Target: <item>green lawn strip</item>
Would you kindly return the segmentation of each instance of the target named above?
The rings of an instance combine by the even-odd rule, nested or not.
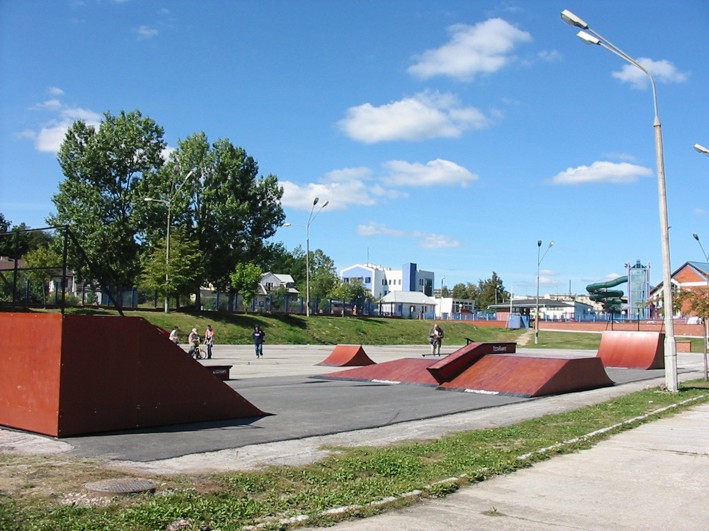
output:
[[[444,496],[464,485],[514,471],[550,457],[590,447],[614,433],[678,412],[709,399],[709,384],[700,381],[683,384],[680,393],[670,393],[657,389],[648,389],[574,411],[529,420],[510,426],[460,433],[428,441],[412,441],[385,447],[336,447],[332,456],[311,465],[299,467],[270,467],[259,471],[227,473],[198,477],[160,478],[171,486],[155,495],[142,495],[116,501],[107,507],[82,508],[47,504],[47,500],[0,497],[0,528],[24,530],[94,530],[98,529],[129,530],[163,529],[179,518],[189,518],[193,530],[203,526],[224,531],[259,524],[268,529],[281,529],[298,525],[305,517],[309,525],[329,523],[347,517],[367,516],[412,503],[420,497]]]
[[[251,332],[257,323],[267,333],[267,342],[271,344],[307,345],[314,344],[408,345],[427,344],[429,331],[434,321],[370,317],[352,317],[285,315],[253,314],[242,314],[215,312],[189,313],[183,312],[125,311],[126,317],[141,317],[168,331],[177,325],[182,332],[182,341],[186,342],[187,333],[195,326],[201,335],[209,323],[217,330],[216,344],[243,345],[252,344]],[[463,346],[469,339],[479,342],[514,342],[527,330],[521,329],[506,329],[504,325],[491,327],[478,326],[468,321],[439,321],[445,332],[444,346]],[[566,348],[596,350],[600,343],[601,333],[591,333],[541,331],[537,346],[532,342],[527,343],[526,348]],[[115,311],[71,308],[66,312],[90,315],[117,315]]]

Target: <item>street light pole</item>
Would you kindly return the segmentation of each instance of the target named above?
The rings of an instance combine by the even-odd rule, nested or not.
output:
[[[544,254],[540,256],[540,251],[542,243],[542,239],[537,241],[538,251],[537,269],[536,284],[536,294],[535,317],[535,331],[534,335],[535,345],[539,344],[538,343],[539,329],[539,309],[540,287],[540,265],[550,248],[554,245],[553,241],[549,242],[548,246]]]
[[[705,315],[704,320],[705,335],[704,340],[704,354],[703,358],[704,370],[704,379],[705,381],[709,380],[709,363],[708,359],[709,349],[709,319]],[[709,257],[703,247],[698,234],[694,233],[692,236],[698,243],[701,249],[705,259],[705,262],[709,263]],[[709,297],[709,276],[706,277],[707,295]]]
[[[167,209],[166,240],[165,271],[165,285],[164,308],[164,313],[169,313],[169,273],[170,249],[171,210],[172,203],[177,193],[184,185],[194,172],[196,168],[193,168],[186,176],[179,188],[175,189],[174,193],[167,199],[159,199],[147,197],[143,201],[150,202],[157,202],[166,205]]]
[[[656,159],[657,169],[659,210],[663,268],[663,298],[665,341],[665,384],[668,391],[673,392],[678,392],[677,357],[674,330],[672,295],[669,234],[663,148],[661,124],[659,117],[658,102],[655,82],[651,73],[637,61],[590,27],[587,23],[568,10],[563,10],[560,17],[567,23],[582,29],[576,35],[586,43],[598,45],[608,50],[639,69],[648,76],[651,84],[654,108],[654,123]]]
[[[314,215],[315,206],[318,204],[319,198],[315,197],[313,201],[310,213],[306,227],[306,317],[310,317],[310,269],[309,232],[310,226],[319,212],[329,204],[329,201],[325,201]]]

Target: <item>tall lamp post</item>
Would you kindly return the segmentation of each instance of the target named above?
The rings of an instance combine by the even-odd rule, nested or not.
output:
[[[665,384],[668,391],[673,392],[678,392],[677,357],[674,330],[671,276],[669,232],[663,148],[661,124],[659,117],[658,103],[655,82],[651,73],[636,60],[589,27],[586,22],[568,10],[563,10],[560,17],[567,23],[582,29],[576,35],[587,44],[592,44],[601,46],[639,69],[648,76],[651,83],[654,107],[654,124],[657,174],[663,269],[663,298],[665,341],[664,349],[665,363]]]
[[[705,381],[709,379],[709,363],[708,359],[709,341],[709,320],[705,316],[704,321],[705,332],[704,343],[704,379]],[[701,249],[705,259],[705,262],[709,263],[709,257],[703,247],[698,234],[694,233],[692,236],[698,243]],[[709,293],[709,275],[706,279],[707,290]]]
[[[548,246],[543,255],[540,255],[540,251],[542,243],[542,239],[537,241],[538,251],[537,269],[536,284],[536,293],[535,316],[535,331],[534,335],[535,345],[539,344],[538,343],[539,329],[539,309],[540,287],[540,265],[550,248],[554,246],[554,241],[549,242]]]
[[[169,271],[170,249],[171,210],[172,203],[180,189],[181,189],[194,172],[196,168],[193,168],[185,177],[180,187],[175,189],[174,193],[167,199],[161,199],[148,197],[144,198],[144,202],[156,202],[166,205],[167,209],[166,240],[165,273],[165,286],[164,309],[164,313],[169,313]]]
[[[310,226],[319,212],[329,204],[329,201],[325,201],[315,213],[315,208],[319,201],[317,196],[313,201],[310,213],[306,227],[306,317],[310,317],[310,273],[309,232]]]

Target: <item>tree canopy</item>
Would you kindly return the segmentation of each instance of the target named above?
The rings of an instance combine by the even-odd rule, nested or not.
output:
[[[94,273],[105,286],[112,284],[116,287],[133,286],[140,271],[139,250],[139,223],[135,205],[141,202],[141,180],[158,172],[164,163],[162,155],[166,145],[163,139],[163,129],[150,118],[143,117],[139,111],[123,112],[116,116],[106,113],[97,129],[79,120],[69,127],[57,157],[66,179],[59,184],[59,192],[52,198],[58,212],[48,220],[51,225],[70,225],[80,244],[95,265]],[[71,267],[78,272],[81,278],[90,278],[86,266],[75,249],[69,257]]]

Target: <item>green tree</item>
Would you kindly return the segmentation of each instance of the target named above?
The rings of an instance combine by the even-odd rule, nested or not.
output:
[[[241,295],[244,305],[245,312],[250,307],[256,294],[257,289],[263,272],[259,266],[251,262],[237,264],[235,270],[230,276],[232,289]]]
[[[186,296],[199,290],[201,281],[204,275],[197,242],[187,239],[181,230],[176,230],[171,233],[170,240],[170,253],[173,258],[167,263],[166,258],[165,239],[142,255],[143,265],[138,286],[162,297],[175,297]],[[168,284],[165,284],[167,270]]]
[[[476,298],[476,308],[481,309],[486,309],[488,306],[502,302],[509,299],[510,295],[505,289],[502,281],[494,271],[492,277],[484,281],[480,280],[478,284],[478,294]]]
[[[349,282],[344,282],[338,281],[336,286],[331,291],[330,296],[334,299],[341,300],[345,302],[361,308],[365,300],[368,296],[368,292],[360,280],[357,280]]]
[[[94,273],[106,289],[108,285],[118,288],[134,285],[140,271],[139,250],[140,223],[135,208],[143,203],[142,180],[156,174],[164,163],[162,155],[166,145],[163,139],[163,129],[150,118],[143,117],[139,111],[121,112],[118,116],[106,113],[98,129],[88,125],[83,121],[77,121],[70,127],[60,148],[58,159],[65,177],[53,199],[57,213],[48,220],[51,225],[69,225],[95,267]],[[70,246],[69,265],[84,279],[90,279],[91,275],[77,250]]]
[[[61,277],[61,272],[62,256],[59,255],[54,248],[44,245],[27,252],[25,259],[27,267],[32,269],[26,272],[26,276],[35,292],[39,294],[42,304],[47,304],[49,283],[57,276]]]
[[[327,300],[331,295],[332,291],[337,285],[339,278],[336,271],[334,261],[321,250],[319,249],[315,251],[311,251],[310,262],[311,271],[310,280],[310,296],[311,304],[315,301],[320,309],[324,309],[327,305]],[[300,292],[305,295],[306,291],[304,286]]]
[[[174,224],[184,228],[187,236],[197,241],[203,261],[205,274],[204,283],[210,283],[218,289],[225,290],[231,286],[230,277],[238,264],[250,262],[263,266],[262,261],[268,257],[266,240],[275,234],[278,227],[282,226],[285,216],[280,203],[283,191],[274,175],[260,176],[257,162],[242,148],[234,146],[229,140],[221,139],[210,145],[205,133],[197,133],[179,143],[164,171],[146,183],[145,192],[158,197],[174,197],[171,202]],[[147,226],[157,227],[155,218],[144,212]],[[146,228],[148,240],[160,237],[162,228],[149,233]],[[184,183],[179,191],[174,188],[174,183]],[[184,178],[193,169],[192,178]]]
[[[453,286],[451,293],[452,298],[467,300],[476,300],[479,294],[479,288],[472,283],[462,284],[464,283],[459,283]]]
[[[704,366],[704,380],[709,380],[709,362],[708,358],[709,338],[709,284],[705,287],[694,287],[681,290],[680,293],[674,296],[673,304],[677,310],[687,310],[691,313],[698,316],[703,319],[705,336],[704,339],[704,354],[703,358]]]

